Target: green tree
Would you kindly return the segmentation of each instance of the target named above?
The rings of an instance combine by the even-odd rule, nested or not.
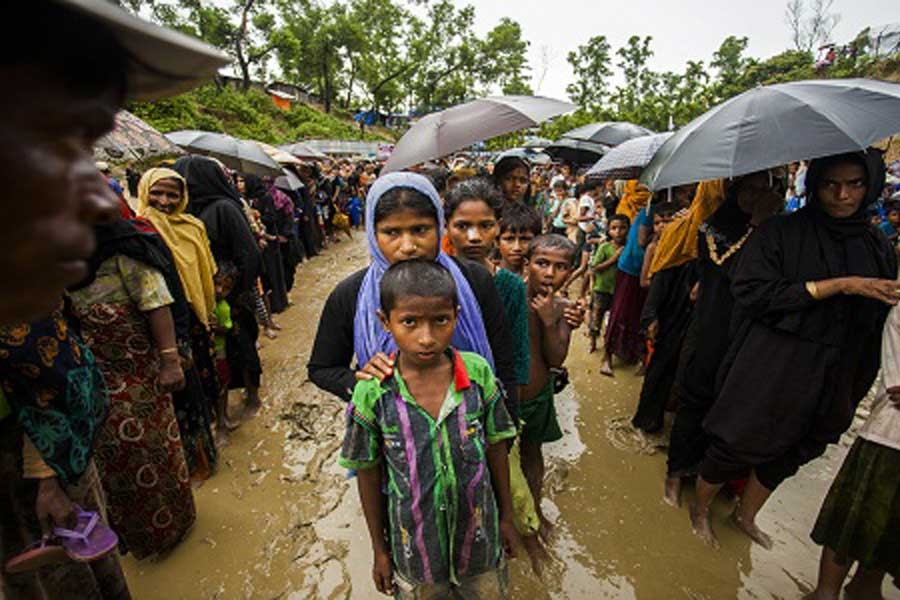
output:
[[[504,94],[524,94],[529,95],[533,93],[528,81],[530,68],[527,59],[528,41],[522,39],[521,25],[505,16],[486,36],[480,45],[480,55],[478,61],[480,68],[478,76],[481,83],[488,86],[497,85]]]
[[[616,54],[619,58],[617,65],[624,75],[625,85],[617,88],[610,100],[620,115],[629,115],[633,118],[640,112],[639,108],[646,99],[652,97],[659,83],[659,75],[649,68],[648,61],[653,56],[653,52],[650,48],[652,37],[631,36],[625,46],[617,50]]]
[[[748,38],[742,37],[728,36],[713,55],[711,66],[717,70],[717,76],[713,86],[712,93],[716,101],[723,101],[736,95],[748,89],[748,84],[744,73],[758,62],[754,59],[743,56],[748,43]]]
[[[587,110],[592,111],[599,109],[608,93],[608,78],[612,75],[610,49],[606,36],[598,35],[589,39],[587,44],[579,46],[576,51],[570,51],[566,58],[573,70],[576,81],[566,87],[566,91],[572,101]]]

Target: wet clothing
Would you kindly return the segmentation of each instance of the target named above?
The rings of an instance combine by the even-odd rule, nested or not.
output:
[[[467,600],[504,600],[508,598],[509,582],[508,569],[505,562],[501,560],[502,565],[496,568],[477,575],[459,578],[459,584],[447,583],[413,584],[395,573],[395,582],[397,586],[395,600],[444,600],[448,598],[455,598]]]
[[[110,393],[109,415],[95,442],[95,459],[108,502],[110,522],[124,547],[139,559],[165,551],[175,546],[193,525],[195,509],[187,466],[171,394],[160,392],[157,380],[160,368],[159,356],[153,342],[149,324],[143,313],[170,305],[173,300],[159,271],[123,255],[118,255],[102,262],[91,285],[70,293],[71,304],[85,341],[95,354]]]
[[[860,568],[885,571],[896,580],[900,579],[900,472],[900,451],[859,437],[855,442],[847,456],[824,501],[811,535],[813,541],[834,551],[838,560],[845,564],[858,560]]]
[[[702,424],[716,397],[716,379],[719,367],[731,341],[730,332],[734,303],[731,287],[731,280],[743,247],[739,248],[719,266],[711,258],[710,241],[715,245],[715,255],[722,257],[750,231],[750,217],[738,207],[736,198],[732,196],[699,229],[697,246],[698,258],[695,264],[696,276],[699,283],[699,296],[684,338],[682,354],[677,369],[675,386],[678,402],[668,453],[668,476],[683,476],[695,474],[707,451],[709,440]]]
[[[551,376],[546,386],[539,391],[536,397],[520,403],[519,410],[522,424],[521,437],[523,441],[534,443],[547,443],[557,441],[563,437],[558,421],[555,407],[553,378]]]
[[[530,348],[528,324],[528,307],[525,284],[522,279],[510,271],[500,268],[494,276],[494,282],[504,308],[514,344],[514,357],[516,380],[519,385],[527,385],[530,374]]]
[[[665,269],[682,265],[696,259],[698,255],[697,244],[697,234],[702,224],[712,216],[725,199],[724,181],[720,180],[702,181],[698,186],[687,215],[676,219],[667,225],[661,236],[650,265],[650,275]]]
[[[658,320],[659,328],[654,344],[654,349],[644,378],[637,409],[631,424],[649,433],[659,431],[663,427],[665,410],[671,397],[683,341],[694,308],[690,300],[690,293],[695,281],[692,263],[661,270],[653,276],[641,318],[642,329],[646,329],[653,322]]]
[[[354,368],[353,325],[359,291],[368,267],[346,278],[332,291],[324,306],[309,362],[307,366],[309,377],[318,387],[333,394],[346,401],[350,401],[356,381]],[[517,400],[517,380],[514,361],[515,343],[507,323],[504,309],[490,273],[482,266],[466,259],[453,258],[470,284],[481,309],[488,338],[496,360],[496,372],[508,395]],[[516,406],[508,401],[507,408]]]
[[[496,569],[500,564],[502,549],[499,538],[498,510],[485,453],[489,445],[515,437],[515,427],[501,400],[501,391],[487,362],[476,354],[449,349],[447,355],[453,362],[453,377],[437,420],[420,407],[410,393],[399,371],[381,383],[376,379],[358,382],[348,412],[346,431],[339,461],[343,467],[357,470],[383,467],[387,474],[388,522],[391,553],[396,572],[409,583],[461,583],[463,579]]]
[[[711,447],[700,473],[713,484],[734,472],[753,466],[761,483],[771,490],[800,467],[823,453],[828,443],[835,443],[851,423],[856,407],[871,387],[878,370],[882,331],[889,307],[878,301],[854,295],[839,295],[815,301],[805,287],[805,282],[852,276],[897,279],[897,256],[885,236],[869,223],[864,202],[855,215],[844,219],[831,218],[820,205],[815,193],[829,158],[812,161],[807,176],[810,200],[806,207],[791,215],[769,219],[749,239],[740,258],[732,286],[738,311],[734,335],[720,373],[720,392],[703,425],[711,437]],[[883,162],[872,166],[867,155],[864,162],[869,174],[869,193],[874,201],[881,187],[875,180],[884,177]],[[858,153],[843,160],[866,155]]]
[[[882,377],[878,384],[871,412],[846,458],[825,499],[812,534],[813,541],[835,551],[839,560],[844,563],[859,561],[862,568],[884,570],[896,579],[900,577],[900,494],[900,412],[889,398],[886,390],[900,383],[900,310],[896,307],[890,310],[884,333],[881,353]]]
[[[642,309],[647,296],[647,290],[641,287],[639,276],[632,275],[620,269],[616,272],[615,287],[605,339],[605,348],[612,355],[617,356],[627,363],[637,363],[645,354],[644,339],[640,327],[640,318]]]

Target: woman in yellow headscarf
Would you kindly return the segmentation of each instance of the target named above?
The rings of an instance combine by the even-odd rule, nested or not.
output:
[[[216,410],[219,393],[216,376],[210,320],[216,304],[213,276],[217,268],[203,222],[185,212],[189,201],[187,184],[181,175],[169,168],[153,168],[144,173],[138,185],[138,214],[152,224],[171,251],[191,312],[190,329],[191,363],[185,370],[186,388],[172,396],[189,470],[193,479],[202,480],[211,475],[216,463],[216,451],[211,433],[212,412]]]
[[[623,194],[616,210],[616,214],[622,214],[628,217],[630,222],[634,222],[634,220],[640,210],[647,207],[651,196],[651,193],[648,188],[637,180],[628,180],[625,184]]]
[[[209,318],[215,307],[215,294],[213,280],[216,267],[203,221],[185,212],[189,201],[186,182],[180,174],[168,168],[149,169],[142,177],[138,187],[138,214],[151,222],[172,252],[187,299],[195,315],[204,326],[209,327]]]

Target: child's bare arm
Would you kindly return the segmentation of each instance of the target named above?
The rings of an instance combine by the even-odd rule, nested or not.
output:
[[[536,312],[542,325],[542,352],[548,366],[552,368],[558,368],[562,366],[567,355],[572,328],[564,317],[564,309],[569,303],[560,298],[550,295],[546,296],[537,296],[532,299],[531,306]]]
[[[604,271],[616,265],[625,247],[619,247],[616,251],[613,256],[606,260],[599,263],[593,267],[594,273]]]
[[[373,578],[378,591],[385,594],[394,594],[394,587],[392,573],[392,562],[388,545],[384,535],[385,521],[384,499],[381,490],[381,470],[379,466],[357,471],[358,488],[364,515],[371,539],[374,555]]]
[[[654,241],[649,244],[646,250],[640,276],[640,286],[645,289],[650,288],[650,268],[657,245],[657,241]]]
[[[509,463],[507,451],[507,445],[504,440],[487,446],[486,457],[499,513],[499,522],[501,542],[507,555],[511,558],[515,556],[514,549],[517,544],[518,538],[513,521],[513,513],[509,471]]]

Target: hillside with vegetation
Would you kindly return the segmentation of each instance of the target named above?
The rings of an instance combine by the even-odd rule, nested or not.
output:
[[[365,140],[374,141],[395,141],[396,136],[390,130],[367,127],[364,134],[348,113],[336,110],[326,113],[314,105],[293,102],[289,111],[276,107],[271,98],[262,91],[250,89],[245,92],[228,87],[211,84],[172,98],[150,102],[134,102],[127,107],[130,111],[164,133],[187,129],[193,129],[228,133],[238,138],[258,140],[272,144],[290,143],[307,139]]]

